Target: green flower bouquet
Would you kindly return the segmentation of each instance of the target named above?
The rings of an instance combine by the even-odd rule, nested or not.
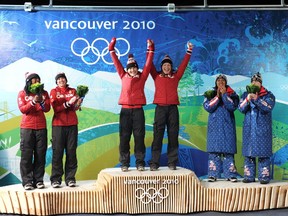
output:
[[[89,90],[88,86],[84,85],[78,85],[77,88],[77,94],[82,100],[83,101],[85,97]],[[80,112],[82,110],[81,107],[79,108]]]
[[[213,98],[217,95],[217,92],[214,90],[208,90],[204,93],[204,97],[205,97],[209,100]]]
[[[246,86],[246,90],[248,94],[251,93],[255,94],[260,92],[260,87],[253,84],[250,84]]]
[[[42,94],[44,90],[44,83],[37,83],[39,82],[32,84],[29,86],[29,90],[30,92],[39,96],[39,98],[42,98]],[[44,106],[41,101],[40,105],[43,110],[44,110]]]
[[[29,87],[29,91],[34,94],[36,94],[40,96],[44,90],[44,84],[42,83],[33,83],[35,84],[31,84]]]
[[[82,85],[78,85],[77,88],[77,95],[81,98],[83,99],[85,97],[89,90],[88,86]]]

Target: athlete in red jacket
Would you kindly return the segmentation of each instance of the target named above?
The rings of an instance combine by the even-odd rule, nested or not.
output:
[[[64,173],[63,166],[63,161],[64,149],[66,153],[65,172],[65,182],[67,186],[72,187],[76,187],[76,181],[75,177],[77,169],[77,158],[76,153],[78,137],[78,119],[76,113],[82,103],[82,99],[77,95],[76,89],[70,87],[67,83],[67,78],[64,73],[60,73],[56,75],[55,79],[57,87],[50,91],[51,104],[53,108],[54,112],[52,123],[52,147],[53,151],[52,162],[52,172],[50,177],[52,188],[60,188],[62,181],[62,177]]]
[[[129,57],[126,68],[127,72],[125,71],[116,54],[114,47],[116,43],[116,38],[113,38],[109,45],[109,50],[113,61],[117,71],[121,79],[122,87],[119,103],[122,106],[120,114],[119,124],[120,146],[119,145],[121,169],[125,172],[128,171],[130,164],[130,144],[131,134],[133,133],[135,145],[134,150],[136,161],[136,166],[138,171],[143,171],[145,166],[145,154],[146,150],[144,141],[145,137],[145,118],[143,108],[142,106],[146,104],[146,99],[144,91],[144,86],[150,72],[153,58],[154,54],[154,44],[152,40],[147,40],[148,46],[148,56],[144,67],[142,73],[139,70],[137,62],[134,60],[133,55],[129,55]]]
[[[177,169],[176,168],[176,164],[178,161],[178,150],[179,144],[178,140],[179,130],[179,114],[178,107],[179,103],[178,92],[178,86],[179,82],[182,77],[190,59],[192,52],[193,47],[192,43],[188,42],[187,45],[187,51],[182,62],[179,67],[177,71],[173,71],[172,62],[171,58],[167,54],[164,58],[161,63],[161,71],[157,73],[155,66],[152,66],[151,75],[154,80],[155,86],[155,90],[154,99],[153,103],[156,104],[154,122],[154,130],[152,146],[152,157],[150,163],[150,170],[154,171],[158,169],[160,165],[159,165],[161,153],[163,143],[162,143],[166,125],[167,126],[168,140],[168,148],[167,152],[168,160],[168,167],[173,170]]]
[[[41,189],[45,187],[43,182],[43,178],[45,171],[45,167],[47,144],[47,134],[46,119],[44,113],[50,111],[50,101],[48,93],[44,90],[36,94],[31,92],[31,85],[34,84],[40,83],[40,79],[39,75],[35,73],[26,72],[26,84],[23,91],[22,89],[18,95],[18,105],[19,109],[23,115],[20,126],[20,146],[21,152],[20,171],[22,180],[22,184],[25,190],[31,190],[35,188]]]

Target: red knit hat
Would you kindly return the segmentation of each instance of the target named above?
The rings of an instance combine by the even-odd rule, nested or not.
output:
[[[127,70],[132,67],[136,67],[139,68],[137,63],[134,58],[133,54],[129,54],[128,57],[128,59],[126,68]]]
[[[40,81],[40,77],[37,73],[31,72],[26,72],[25,75],[26,83],[30,81],[34,78],[38,78]]]
[[[36,73],[32,72],[26,72],[25,75],[25,83],[24,90],[28,96],[29,92],[29,89],[32,83],[32,81],[30,81],[34,78],[35,78],[39,79],[40,82],[40,76]]]
[[[161,68],[163,64],[166,63],[170,63],[172,67],[172,64],[173,66],[172,60],[169,55],[165,55],[161,62]]]

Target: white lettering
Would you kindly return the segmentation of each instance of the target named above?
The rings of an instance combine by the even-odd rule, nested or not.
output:
[[[62,21],[57,20],[49,21],[45,20],[44,23],[46,28],[49,29],[72,29],[74,30],[79,29],[83,30],[84,29],[103,29],[103,28],[107,30],[116,29],[116,24],[117,26],[118,21],[83,21],[85,20],[77,21],[73,20],[73,21],[62,20]]]
[[[160,182],[160,180],[159,179],[155,179],[147,180],[140,179],[138,180],[124,180],[124,184],[133,185],[137,185],[152,184],[159,184]]]
[[[45,25],[47,29],[50,29],[51,23],[53,21],[46,22],[48,21],[44,21]]]
[[[163,179],[162,181],[158,179],[146,179],[130,180],[124,180],[124,184],[127,185],[143,185],[158,184],[169,185],[173,185],[171,184],[175,185],[179,184],[179,179],[177,178],[175,179]]]
[[[76,21],[72,21],[70,24],[70,28],[73,29],[77,29],[77,22]],[[75,24],[75,25],[74,26],[74,24]]]

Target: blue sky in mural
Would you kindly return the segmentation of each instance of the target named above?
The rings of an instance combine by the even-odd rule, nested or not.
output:
[[[16,11],[0,11],[0,54],[0,69],[24,57],[28,57],[40,62],[51,60],[84,72],[91,74],[101,71],[116,71],[111,61],[107,46],[112,37],[120,38],[116,45],[117,50],[124,67],[129,53],[133,53],[140,67],[143,66],[146,56],[146,41],[148,37],[155,41],[156,49],[154,63],[158,65],[165,54],[169,54],[174,61],[174,67],[178,65],[184,55],[186,42],[191,41],[195,46],[191,60],[195,72],[211,75],[221,73],[232,75],[245,75],[249,76],[260,69],[265,72],[279,73],[283,75],[288,75],[288,23],[287,19],[288,11],[209,11],[179,13],[157,12],[56,12],[50,11],[31,13]],[[4,50],[5,55],[1,54]]]

